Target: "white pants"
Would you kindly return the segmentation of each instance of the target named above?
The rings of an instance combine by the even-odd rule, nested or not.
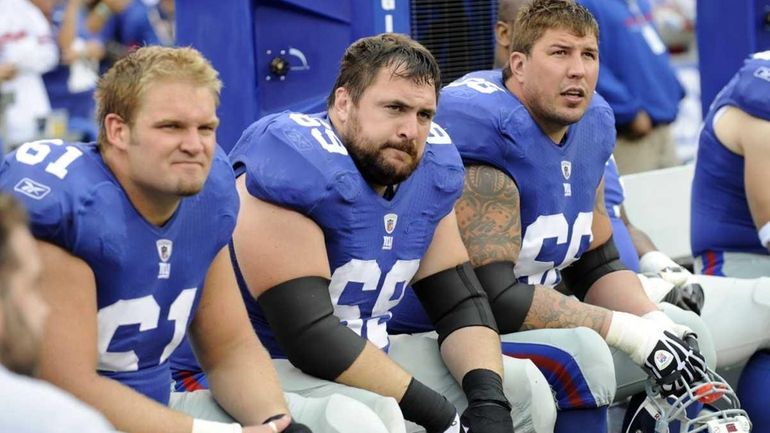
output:
[[[364,390],[309,376],[293,366],[288,360],[272,360],[288,401],[290,411],[297,421],[307,425],[315,432],[337,432],[398,433],[423,431],[422,427],[404,421],[396,400]],[[556,411],[553,396],[546,380],[534,364],[528,360],[504,357],[504,391],[513,408],[511,412],[516,433],[553,433]],[[444,364],[439,351],[436,334],[432,332],[423,334],[391,336],[389,356],[422,383],[446,397],[461,413],[467,406],[467,401],[461,387],[454,379]],[[216,404],[208,391],[197,391],[190,393],[172,393],[170,407],[200,418],[224,422],[233,422],[231,418]],[[360,428],[362,420],[369,420],[366,428]]]
[[[383,433],[403,433],[404,429],[400,411],[394,399],[382,397],[375,403],[373,409],[355,399],[341,395],[332,395],[321,398],[307,398],[291,393],[284,393],[293,420],[306,425],[315,433],[358,433],[362,432]],[[197,418],[227,423],[232,423],[236,421],[217,404],[209,390],[201,390],[192,392],[172,392],[169,403],[171,408]],[[385,425],[385,419],[391,420],[391,428]]]

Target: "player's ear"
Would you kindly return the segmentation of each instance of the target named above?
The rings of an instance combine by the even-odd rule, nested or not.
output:
[[[335,99],[333,108],[336,114],[338,119],[344,124],[346,123],[349,116],[350,110],[352,108],[353,104],[350,93],[346,87],[342,86],[335,89]]]
[[[495,29],[496,43],[502,47],[507,51],[511,43],[510,39],[511,35],[511,24],[507,22],[503,21],[497,21],[495,25]]]
[[[523,77],[526,66],[527,60],[527,56],[523,53],[515,51],[510,53],[509,58],[509,62],[508,66],[511,70],[511,76],[516,80],[523,83]]]
[[[122,117],[114,113],[105,115],[104,124],[107,142],[111,145],[121,149],[128,146],[130,135],[129,126]]]

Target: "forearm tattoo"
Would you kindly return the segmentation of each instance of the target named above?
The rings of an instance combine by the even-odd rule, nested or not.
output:
[[[522,326],[521,330],[556,328],[572,328],[581,326],[589,328],[601,333],[603,324],[609,318],[607,310],[581,302],[547,287],[537,286],[535,290],[535,297]]]

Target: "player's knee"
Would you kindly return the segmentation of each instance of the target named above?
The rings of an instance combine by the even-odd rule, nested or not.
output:
[[[331,429],[329,433],[358,433],[363,431],[372,432],[395,433],[405,433],[405,423],[397,402],[391,398],[383,398],[375,403],[374,407],[370,407],[352,398],[341,395],[331,395],[326,408],[325,416]]]
[[[387,397],[383,397],[372,404],[366,404],[351,397],[340,394],[333,394],[327,397],[317,398],[303,397],[291,394],[286,394],[288,404],[293,417],[299,422],[308,425],[314,432],[323,433],[357,433],[363,431],[377,433],[405,433],[405,422],[395,400]]]
[[[530,360],[504,357],[504,391],[512,406],[512,414],[514,418],[515,430],[525,432],[552,432],[555,424],[556,416],[556,405],[548,382],[541,372]]]
[[[597,407],[609,405],[613,401],[617,387],[613,358],[609,347],[601,336],[596,332],[588,328],[580,327],[571,330],[572,334],[570,341],[571,354],[578,369],[574,373],[576,386],[579,390],[582,380],[590,392]]]
[[[763,277],[755,280],[755,281],[752,299],[753,299],[754,303],[761,307],[765,310],[770,310],[770,278]]]

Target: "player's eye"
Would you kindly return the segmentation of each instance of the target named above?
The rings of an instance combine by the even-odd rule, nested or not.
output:
[[[427,112],[419,112],[418,115],[419,116],[421,120],[429,121],[432,120],[433,116],[433,113]]]

